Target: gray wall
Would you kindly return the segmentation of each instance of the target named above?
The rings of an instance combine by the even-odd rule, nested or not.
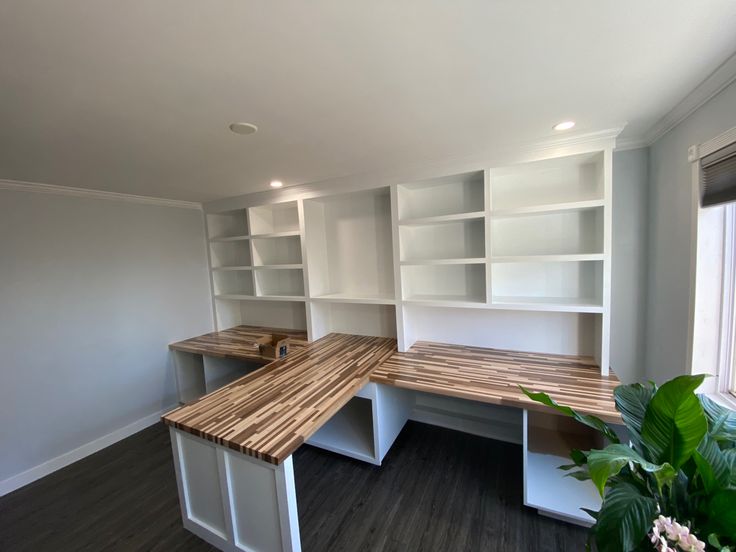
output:
[[[172,405],[175,401],[175,386],[166,344],[211,330],[212,321],[202,216],[198,210],[117,201],[0,190],[0,421],[0,482]]]
[[[659,140],[650,149],[648,275],[647,300],[646,365],[646,377],[659,382],[684,373],[688,370],[686,355],[689,313],[691,254],[691,168],[686,155],[689,146],[706,141],[736,125],[736,81]]]
[[[613,153],[613,209],[611,349],[611,366],[620,380],[627,383],[644,380],[645,351],[647,264],[647,222],[649,149],[639,149]]]

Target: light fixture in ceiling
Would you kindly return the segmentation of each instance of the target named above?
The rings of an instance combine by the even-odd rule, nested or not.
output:
[[[556,131],[561,131],[568,130],[574,127],[576,122],[572,121],[564,121],[555,125],[553,128]]]
[[[253,134],[257,132],[258,128],[257,126],[251,123],[241,122],[236,122],[229,125],[229,129],[234,133],[242,135],[248,135]]]
[[[281,181],[277,180],[274,180],[270,182],[270,186],[273,188],[279,188],[283,187],[283,183]]]

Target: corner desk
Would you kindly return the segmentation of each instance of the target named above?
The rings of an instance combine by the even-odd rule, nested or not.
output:
[[[517,385],[548,393],[557,401],[615,424],[622,424],[613,402],[613,390],[619,383],[615,375],[601,376],[592,358],[517,352],[418,341],[405,353],[397,352],[395,339],[333,333],[309,344],[304,333],[244,325],[169,345],[174,354],[181,407],[162,416],[169,427],[184,527],[220,549],[246,551],[300,551],[300,542],[292,454],[305,443],[379,466],[414,409],[415,394],[421,392],[523,409],[524,503],[544,514],[582,525],[593,522],[579,507],[598,509],[601,500],[592,484],[566,477],[556,467],[566,462],[570,447],[587,449],[601,445],[592,430],[556,414],[523,395]],[[258,356],[256,339],[270,333],[289,333],[294,340],[288,356],[274,361]]]

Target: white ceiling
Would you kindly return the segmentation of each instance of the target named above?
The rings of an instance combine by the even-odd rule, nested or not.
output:
[[[628,124],[623,136],[638,138],[736,50],[736,2],[732,0],[495,0],[461,1],[395,0],[359,1],[139,0],[1,0],[0,5],[0,178],[80,187],[200,202],[265,189],[273,177],[288,185],[455,156],[477,154],[502,146],[534,142],[553,136],[552,124],[574,118],[579,133]],[[233,121],[251,121],[261,128],[254,136],[237,136],[226,128]]]

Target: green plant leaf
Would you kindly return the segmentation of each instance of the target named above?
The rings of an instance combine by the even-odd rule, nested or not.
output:
[[[736,441],[736,412],[720,405],[705,395],[699,395],[700,401],[709,423],[709,432],[714,439],[718,441],[722,440],[731,441]]]
[[[712,494],[728,486],[731,473],[730,465],[715,440],[706,434],[693,455],[693,458],[697,466],[697,472],[700,476],[707,493]]]
[[[580,481],[590,481],[591,477],[588,471],[584,470],[579,470],[577,471],[568,473],[564,476],[573,478]]]
[[[646,387],[638,383],[635,384],[618,386],[614,391],[614,397],[616,406],[620,413],[624,422],[629,430],[637,440],[641,440],[641,431],[647,407],[655,393],[655,389],[653,385]]]
[[[717,528],[717,533],[721,536],[725,536],[732,540],[736,540],[736,490],[733,489],[723,490],[714,495],[709,504],[709,523]]]
[[[736,487],[736,448],[733,448],[722,451],[723,455],[729,470],[729,485]]]
[[[636,487],[629,483],[622,482],[609,489],[605,496],[595,527],[596,542],[599,552],[629,552],[636,549],[646,536],[657,514],[657,503],[654,498],[642,495]]]
[[[663,486],[672,482],[676,473],[672,466],[666,463],[659,465],[648,462],[629,446],[622,444],[612,444],[602,450],[591,450],[588,456],[588,467],[591,478],[602,496],[607,482],[612,477],[618,474],[630,461],[646,472],[654,476],[660,491]]]
[[[653,459],[660,463],[668,462],[677,470],[690,458],[709,428],[700,402],[693,391],[703,382],[704,374],[696,376],[680,376],[662,385],[653,396],[646,410],[641,435],[646,446],[653,454]]]
[[[560,405],[545,393],[541,392],[531,392],[519,384],[521,391],[534,401],[548,406],[573,419],[604,434],[607,439],[614,443],[620,442],[615,432],[603,421],[597,417],[580,413],[567,406]]]

